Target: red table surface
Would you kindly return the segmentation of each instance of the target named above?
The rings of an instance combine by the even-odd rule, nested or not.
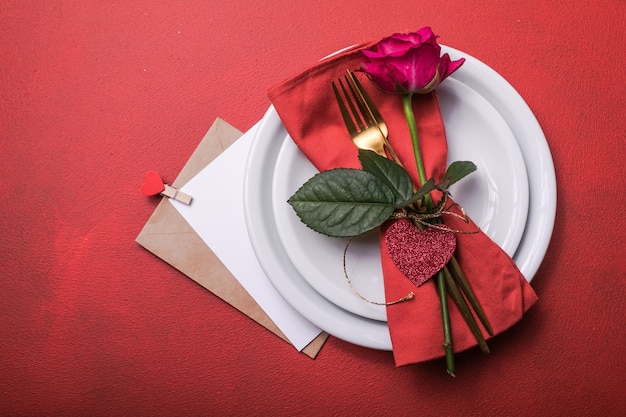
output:
[[[540,0],[502,2],[482,0],[448,2],[347,0],[343,1],[87,1],[2,0],[0,4],[0,214],[0,415],[216,415],[561,416],[626,415],[625,321],[624,180],[626,88],[624,70],[626,3],[618,0],[549,2]],[[362,348],[331,337],[315,361],[303,355],[138,245],[134,240],[159,202],[138,192],[146,171],[156,169],[171,183],[217,116],[245,131],[261,118],[269,104],[265,89],[342,46],[431,25],[442,42],[478,58],[503,75],[524,97],[544,129],[556,167],[558,211],[552,240],[543,263],[532,283],[540,299],[520,324],[491,342],[492,355],[472,351],[457,355],[457,379],[446,376],[442,360],[395,369],[391,353]]]

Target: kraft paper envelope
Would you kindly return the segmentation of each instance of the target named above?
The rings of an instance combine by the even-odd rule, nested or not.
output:
[[[138,236],[136,242],[186,275],[284,340],[289,342],[287,338],[199,236],[172,205],[167,198],[163,198]],[[218,118],[211,127],[171,186],[179,188],[184,185],[243,134],[223,120]],[[329,336],[324,331],[301,351],[312,359],[316,357]]]

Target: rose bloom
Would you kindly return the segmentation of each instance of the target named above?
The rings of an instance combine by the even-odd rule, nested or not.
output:
[[[404,34],[398,33],[383,39],[371,47],[361,51],[363,64],[361,70],[366,73],[377,87],[386,92],[401,94],[416,93],[426,94],[434,89],[446,78],[460,67],[465,62],[463,58],[452,62],[447,53],[441,56],[441,46],[436,42],[437,37],[432,31],[430,27],[425,27],[416,32]]]

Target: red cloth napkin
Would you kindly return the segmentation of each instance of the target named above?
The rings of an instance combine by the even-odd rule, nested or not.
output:
[[[361,64],[358,50],[371,44],[364,44],[327,59],[270,89],[268,95],[292,139],[320,171],[341,167],[360,168],[357,149],[351,141],[336,103],[330,82],[344,75],[347,69],[356,70]],[[495,334],[502,332],[520,320],[523,314],[538,299],[510,257],[483,232],[475,234],[457,234],[456,256],[482,305]],[[433,280],[417,288],[397,269],[386,250],[383,225],[380,241],[386,300],[390,301],[400,298],[411,292],[415,293],[415,299],[386,307],[396,367],[443,356],[443,335],[440,304]],[[427,178],[441,179],[445,172],[447,161],[447,145],[444,127],[436,93],[414,97],[414,107]],[[389,141],[414,180],[417,176],[409,132],[403,113],[401,97],[380,92],[363,78],[362,83],[383,115],[389,130]],[[474,337],[451,299],[449,303],[454,350],[461,351],[476,345]],[[453,229],[469,230],[468,226],[450,216],[445,222]]]

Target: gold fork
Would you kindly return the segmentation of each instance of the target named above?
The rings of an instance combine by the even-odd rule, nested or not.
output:
[[[360,149],[373,151],[384,157],[388,157],[386,150],[393,159],[399,164],[400,163],[395,153],[387,141],[388,135],[388,129],[385,122],[370,98],[358,80],[351,71],[347,70],[347,75],[343,76],[343,81],[339,77],[338,82],[344,97],[342,96],[335,82],[331,81],[332,86],[345,124],[354,144]]]

